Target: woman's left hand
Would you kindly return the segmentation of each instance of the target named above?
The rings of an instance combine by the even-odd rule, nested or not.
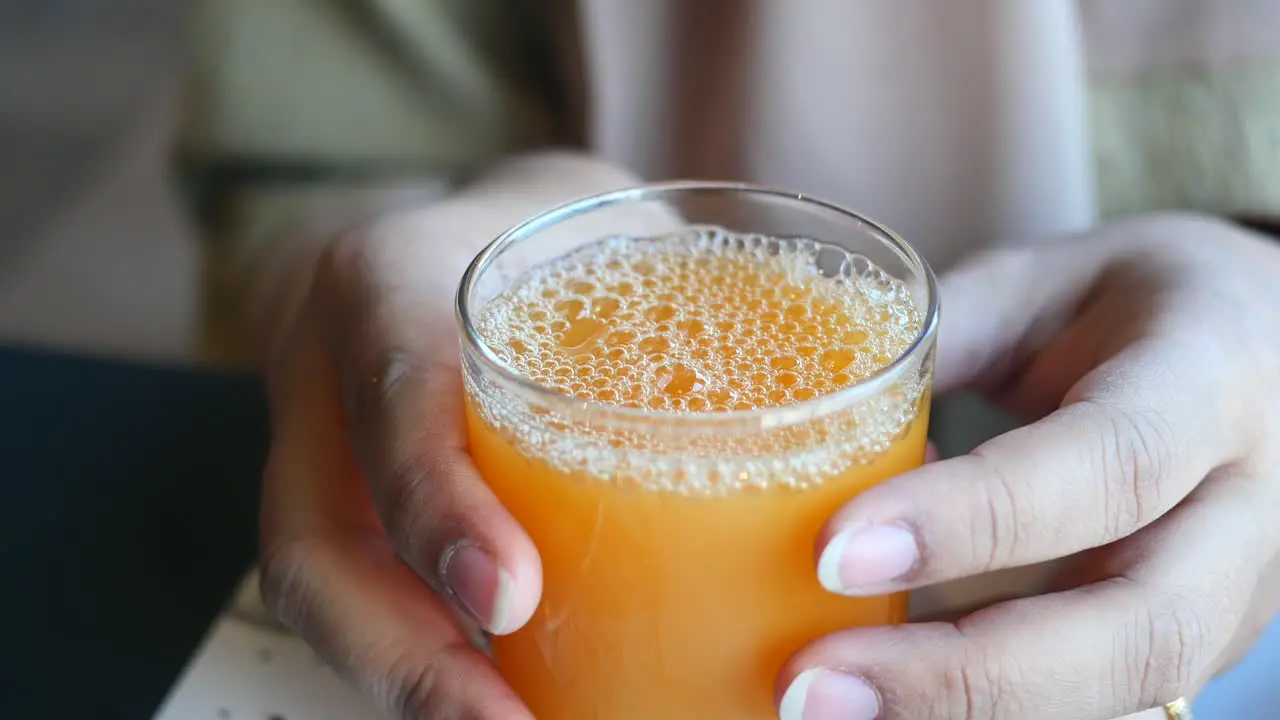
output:
[[[1280,246],[1226,223],[1192,217],[1164,216],[1128,221],[1066,242],[990,254],[942,279],[944,309],[939,341],[938,392],[969,386],[1036,421],[957,458],[934,463],[860,494],[832,517],[818,540],[818,574],[827,588],[848,595],[876,595],[1074,555],[1060,592],[999,603],[952,622],[852,629],[822,638],[799,653],[782,672],[778,688],[783,720],[884,719],[1109,720],[1192,696],[1211,678],[1245,653],[1280,604],[1280,268]]]

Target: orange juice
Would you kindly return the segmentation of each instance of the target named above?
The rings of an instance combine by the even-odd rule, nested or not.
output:
[[[921,332],[922,320],[908,288],[858,257],[846,257],[838,272],[820,272],[818,258],[835,249],[805,240],[781,241],[703,228],[650,239],[611,238],[543,264],[515,281],[482,310],[476,328],[495,355],[515,373],[561,393],[563,403],[540,406],[468,373],[470,451],[488,484],[533,538],[543,561],[544,593],[534,617],[522,630],[493,640],[497,667],[540,720],[746,720],[774,718],[773,684],[782,663],[809,641],[843,627],[904,621],[906,595],[854,600],[827,593],[816,580],[815,536],[830,513],[864,488],[919,465],[925,453],[929,362],[858,396],[856,387],[905,353]],[[794,416],[769,423],[761,419],[790,409]]]

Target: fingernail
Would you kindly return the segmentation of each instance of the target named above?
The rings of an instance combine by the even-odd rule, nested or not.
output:
[[[865,587],[878,585],[892,581],[907,573],[918,561],[919,553],[914,535],[907,529],[894,525],[876,525],[845,529],[835,536],[824,549],[819,559],[818,572],[820,582],[829,591],[837,593],[850,593]]]
[[[509,631],[506,627],[513,589],[513,582],[509,573],[501,567],[489,553],[469,542],[464,541],[451,546],[442,557],[440,575],[459,605],[477,621],[487,631],[498,634]]]
[[[864,681],[852,675],[825,669],[810,669],[796,677],[786,691],[781,702],[779,713],[781,720],[874,720],[879,716],[880,702],[876,691]]]

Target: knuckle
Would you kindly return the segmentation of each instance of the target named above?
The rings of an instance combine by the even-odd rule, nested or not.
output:
[[[994,679],[988,663],[978,658],[967,657],[961,662],[950,668],[944,675],[942,697],[946,698],[945,704],[935,716],[952,720],[977,720],[994,716]]]
[[[383,520],[389,536],[407,562],[426,580],[434,585],[438,583],[438,573],[433,560],[440,555],[443,538],[447,535],[445,505],[438,490],[436,481],[444,472],[441,461],[430,456],[421,456],[401,467],[392,469],[393,482],[385,492],[385,502],[381,503]]]
[[[366,235],[357,231],[335,237],[323,247],[316,258],[312,284],[312,300],[316,305],[316,311],[322,313],[333,330],[330,340],[336,348],[347,347],[358,347],[366,324],[365,320],[373,294],[372,268],[375,264]]]
[[[975,720],[994,717],[1025,717],[1019,710],[1017,693],[1006,692],[1008,688],[1015,687],[1006,675],[1011,669],[1003,667],[997,655],[989,651],[968,629],[965,622],[951,626],[953,635],[944,643],[953,647],[954,651],[943,654],[950,659],[921,688],[916,701],[920,705],[908,716],[935,718],[942,720]],[[1015,672],[1011,681],[1015,683],[1019,680]]]
[[[1167,421],[1157,413],[1103,406],[1102,415],[1109,427],[1099,437],[1104,446],[1098,456],[1102,463],[1101,474],[1106,502],[1106,530],[1111,538],[1125,537],[1156,519],[1163,511],[1162,484],[1174,465],[1171,439],[1172,431]]]
[[[1129,663],[1131,677],[1125,678],[1129,687],[1136,691],[1142,707],[1154,706],[1186,694],[1192,690],[1202,668],[1207,666],[1211,633],[1210,613],[1203,604],[1185,595],[1167,595],[1161,600],[1154,602],[1148,610],[1139,614],[1129,654],[1133,661]]]
[[[351,367],[348,383],[353,389],[349,404],[352,414],[360,427],[380,429],[379,419],[387,417],[407,382],[418,374],[417,364],[412,353],[406,350],[390,347],[370,339],[353,345],[364,350],[355,350],[356,357]]]
[[[306,571],[313,551],[306,542],[296,541],[264,549],[260,555],[261,576],[260,589],[265,606],[284,624],[295,631],[299,631],[310,610],[310,604],[314,598],[314,592]]]
[[[429,717],[434,718],[452,717],[457,714],[446,714],[447,693],[444,687],[445,675],[439,661],[433,657],[428,657],[420,662],[410,663],[402,660],[392,664],[388,674],[387,686],[380,696],[385,698],[385,704],[400,715],[407,718]]]
[[[430,718],[434,720],[453,720],[468,717],[463,706],[459,683],[461,679],[454,669],[461,659],[458,655],[464,650],[452,645],[448,645],[425,657],[414,653],[405,654],[390,663],[384,677],[374,683],[373,696],[384,707],[403,718]]]
[[[991,459],[981,447],[970,456],[983,464],[983,476],[989,480],[982,484],[983,491],[975,494],[975,500],[980,504],[975,513],[975,524],[970,535],[975,541],[972,545],[975,555],[974,560],[980,573],[1005,567],[1024,539],[1026,526],[1033,521],[1034,511],[1021,499],[1014,480],[1001,464]]]
[[[393,279],[400,276],[399,270],[425,259],[426,250],[421,242],[422,231],[412,220],[411,214],[393,213],[365,225],[337,235],[327,243],[320,256],[320,269],[334,273],[333,277],[350,279],[375,277]]]
[[[367,233],[355,231],[338,235],[324,245],[316,259],[315,276],[317,285],[331,291],[339,291],[350,288],[351,279],[362,277],[362,271],[370,266],[373,261],[370,239]]]

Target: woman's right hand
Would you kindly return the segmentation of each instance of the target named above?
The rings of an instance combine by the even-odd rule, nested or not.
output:
[[[480,479],[467,453],[453,294],[466,263],[486,242],[525,217],[569,199],[632,183],[631,177],[594,161],[563,155],[541,155],[513,161],[454,198],[419,211],[391,217],[329,243],[310,267],[302,300],[280,325],[268,365],[273,441],[264,477],[260,532],[263,591],[269,607],[363,693],[384,708],[405,718],[472,718],[522,720],[532,716],[471,641],[473,625],[491,633],[510,633],[530,619],[541,593],[541,564],[531,540]]]

